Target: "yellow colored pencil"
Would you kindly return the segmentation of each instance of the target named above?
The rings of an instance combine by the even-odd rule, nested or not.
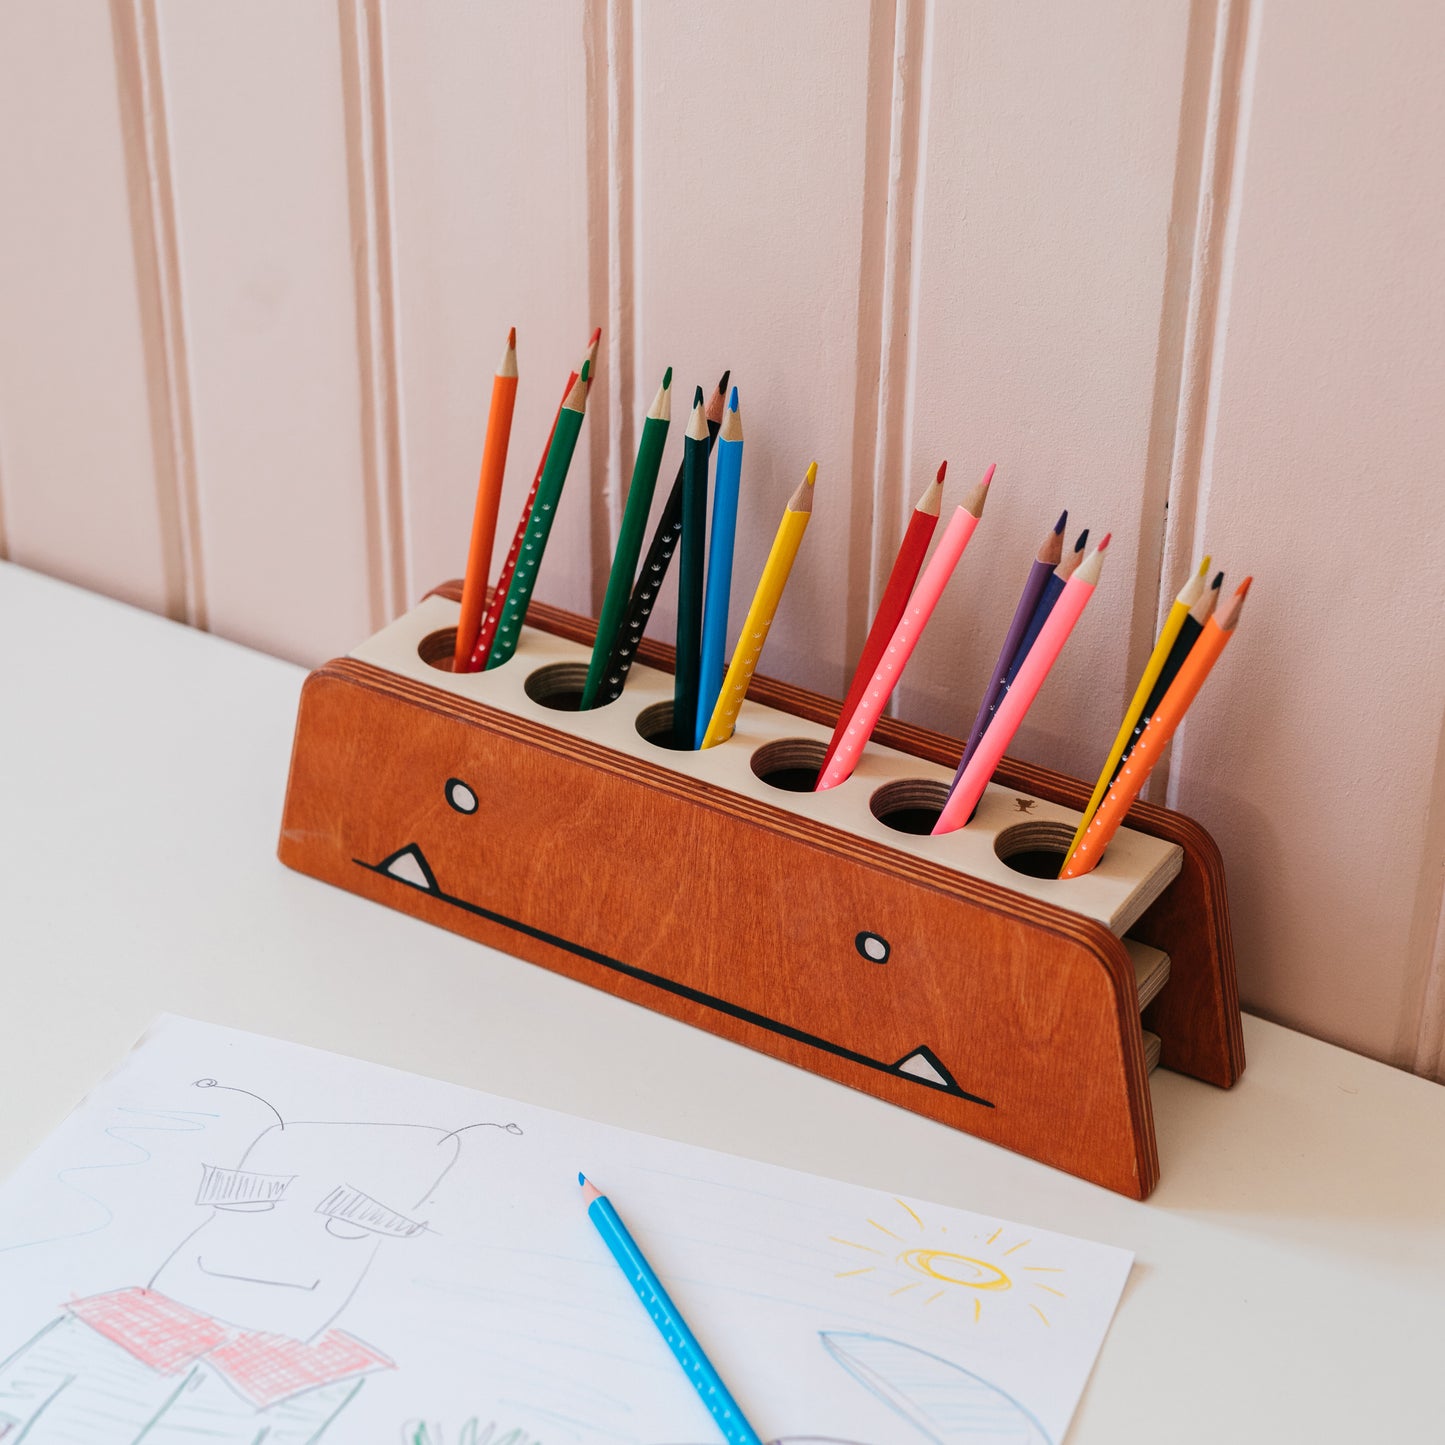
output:
[[[1063,866],[1073,857],[1106,794],[1116,766],[1128,743],[1186,619],[1203,592],[1212,557],[1206,554],[1199,567],[1176,596],[1125,715],[1083,815],[1066,853]]]
[[[705,749],[726,741],[731,735],[812,512],[812,493],[818,465],[812,462],[804,479],[788,502],[734,651],[701,746]]]

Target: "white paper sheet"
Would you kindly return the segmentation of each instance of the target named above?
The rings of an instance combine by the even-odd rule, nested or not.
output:
[[[583,1211],[576,1175],[582,1169],[610,1196],[763,1439],[889,1445],[1061,1442],[1118,1301],[1133,1256],[1111,1247],[644,1136],[346,1058],[178,1018],[164,1017],[0,1190],[0,1445],[180,1441],[405,1445],[703,1445],[721,1438]]]

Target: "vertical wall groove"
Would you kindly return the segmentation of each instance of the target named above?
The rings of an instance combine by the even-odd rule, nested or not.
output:
[[[338,0],[349,211],[356,300],[355,305],[361,405],[363,486],[368,563],[368,588],[372,626],[381,627],[403,610],[412,597],[405,547],[405,502],[401,464],[398,371],[386,93],[380,0]]]
[[[858,343],[852,441],[852,517],[848,597],[859,600],[849,608],[846,629],[846,657],[858,656],[900,538],[909,485],[905,472],[907,401],[910,383],[908,344],[914,262],[913,235],[920,160],[921,91],[924,60],[923,0],[876,0],[871,9],[858,303]]]
[[[167,615],[201,628],[208,626],[193,425],[169,144],[154,0],[111,0],[111,16],[138,300],[145,360]]]
[[[1244,128],[1240,125],[1252,0],[1196,0],[1192,6],[1166,272],[1142,505],[1141,546],[1153,552],[1140,558],[1140,577],[1154,576],[1154,585],[1139,587],[1131,620],[1129,676],[1139,675],[1156,636],[1163,601],[1172,596],[1195,561],[1205,458],[1205,439],[1225,316],[1221,301],[1227,283],[1229,225],[1236,182],[1243,167]],[[1178,757],[1185,739],[1181,736],[1150,779],[1149,794],[1157,799],[1168,790],[1171,760]]]
[[[1425,960],[1426,974],[1410,1066],[1416,1073],[1445,1084],[1445,906],[1439,906],[1437,913],[1434,935],[1429,942],[1429,953]],[[1445,905],[1445,897],[1439,896],[1445,884],[1437,859],[1432,868],[1439,905]]]
[[[1445,1082],[1445,720],[1441,723],[1431,775],[1431,799],[1420,856],[1420,870],[1406,951],[1407,980],[1403,993],[1396,1061],[1423,1076]]]
[[[587,0],[583,13],[586,78],[588,297],[593,316],[603,327],[601,359],[602,385],[589,397],[589,452],[593,482],[590,522],[590,595],[594,613],[600,609],[630,469],[638,406],[635,351],[634,202],[634,21],[632,0]]]

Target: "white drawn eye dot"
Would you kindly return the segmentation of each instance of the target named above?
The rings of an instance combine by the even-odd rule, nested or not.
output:
[[[860,955],[869,961],[881,964],[887,961],[891,951],[889,943],[882,937],[872,932],[862,931],[855,936],[855,946]]]
[[[454,810],[464,814],[471,814],[477,812],[478,802],[475,794],[467,784],[456,778],[450,778],[445,785],[445,793],[447,801]]]

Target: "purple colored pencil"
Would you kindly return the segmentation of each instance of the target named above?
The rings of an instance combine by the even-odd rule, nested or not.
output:
[[[1062,537],[1068,514],[1066,509],[1041,544],[1032,563],[988,685],[983,696],[954,778],[955,786],[978,745],[1002,691],[1013,659],[1023,639],[1047,583],[1062,556]]]
[[[1071,553],[1065,557],[1046,581],[1045,587],[1023,639],[1011,662],[1004,683],[990,711],[990,721],[1001,705],[1069,579],[1081,563],[1090,530],[1085,528],[1080,534]]]

